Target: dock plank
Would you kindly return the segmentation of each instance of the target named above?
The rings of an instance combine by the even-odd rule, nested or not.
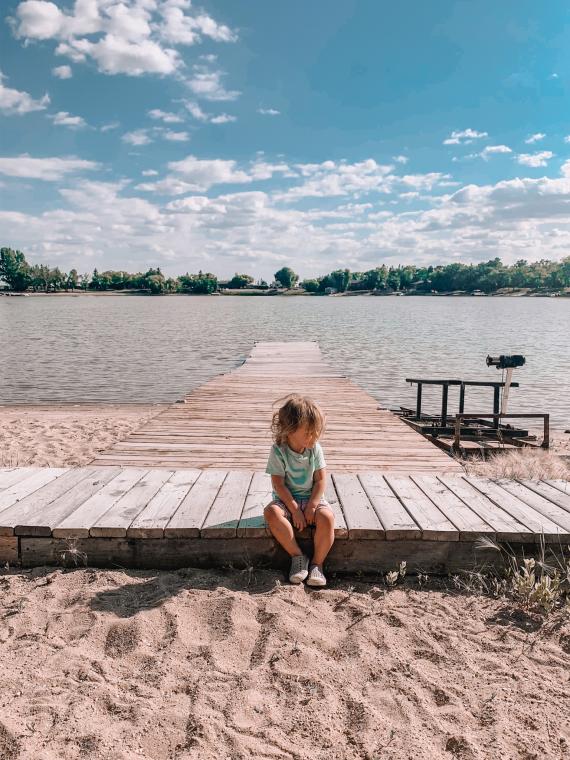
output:
[[[482,535],[486,535],[492,538],[496,538],[495,531],[476,513],[455,494],[433,475],[415,475],[411,478],[416,484],[438,508],[460,531],[460,540],[475,540]]]
[[[31,467],[21,467],[23,468],[9,469],[3,469],[0,473],[0,492],[23,480],[35,472],[39,468]]]
[[[95,537],[121,538],[127,536],[127,530],[133,521],[142,511],[163,485],[169,480],[173,473],[171,470],[156,469],[150,471],[139,480],[102,515],[96,521],[90,529],[89,535]]]
[[[270,534],[267,528],[264,516],[264,508],[272,501],[272,495],[271,478],[267,473],[255,472],[253,476],[241,515],[237,527],[237,537],[242,537],[259,538],[266,537]]]
[[[316,342],[309,348],[293,342],[282,348],[274,343],[256,343],[242,365],[230,372],[213,378],[185,396],[182,403],[176,403],[94,459],[92,464],[148,467],[214,469],[257,471],[264,469],[271,443],[270,426],[275,401],[293,392],[311,396],[327,412],[327,426],[322,441],[329,469],[337,471],[356,472],[367,470],[402,472],[462,472],[460,464],[434,446],[390,411],[381,408],[373,397],[325,361]]]
[[[67,471],[67,468],[40,468],[29,474],[22,480],[12,484],[0,493],[0,520],[2,512],[62,475]]]
[[[164,529],[202,472],[194,469],[176,470],[133,521],[127,530],[127,537],[136,538],[162,538],[164,534]]]
[[[52,534],[55,538],[88,538],[91,527],[125,494],[147,473],[148,469],[130,468],[124,471],[119,470],[117,475],[102,488],[96,492],[66,517],[53,527]]]
[[[529,488],[520,483],[515,480],[509,480],[504,479],[496,481],[499,485],[514,496],[530,506],[540,514],[548,527],[547,531],[557,536],[551,540],[554,542],[563,534],[570,535],[570,514],[560,507]]]
[[[471,478],[467,477],[466,480],[483,493],[496,504],[535,534],[535,540],[539,542],[544,539],[547,543],[556,543],[560,540],[561,526],[555,523],[548,515],[548,509],[541,505],[541,500],[548,505],[546,501],[520,484],[511,482],[505,479],[494,482],[486,478]],[[570,525],[570,515],[568,515],[568,525]]]
[[[342,511],[347,525],[350,539],[385,538],[384,529],[365,491],[356,474],[352,473],[333,473],[332,478],[342,507]]]
[[[165,527],[165,537],[180,538],[200,537],[200,529],[227,475],[227,470],[204,470],[182,502],[178,509]]]
[[[380,473],[372,472],[365,472],[358,475],[361,483],[382,525],[387,540],[414,540],[421,539],[421,530],[384,478]]]
[[[534,536],[532,531],[498,506],[462,477],[448,476],[438,476],[439,480],[495,531],[497,540],[534,543]]]
[[[459,530],[435,505],[415,483],[409,478],[399,476],[387,475],[386,480],[394,492],[399,498],[422,531],[422,540],[433,540],[437,541],[444,540],[459,540]]]
[[[228,473],[205,519],[200,532],[202,538],[225,538],[237,536],[237,529],[252,479],[254,473],[246,471],[237,471]]]
[[[91,468],[87,478],[85,478],[57,498],[53,500],[41,510],[36,510],[35,513],[21,519],[14,529],[15,535],[38,536],[50,536],[53,528],[92,495],[103,487],[118,474],[117,468]]]
[[[543,481],[521,480],[520,481],[525,487],[529,488],[566,511],[570,513],[570,495],[557,488],[550,485]]]

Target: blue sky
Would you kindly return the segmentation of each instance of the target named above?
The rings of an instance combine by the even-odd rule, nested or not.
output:
[[[1,26],[0,143],[1,244],[22,248],[30,260],[85,271],[110,268],[135,271],[158,265],[171,274],[204,269],[225,276],[241,271],[267,278],[285,264],[307,277],[345,265],[358,271],[382,264],[468,262],[500,256],[507,262],[569,255],[570,155],[568,10],[565,3],[451,1],[387,3],[382,0],[213,0],[199,4],[185,0],[26,0],[3,4],[5,19]]]

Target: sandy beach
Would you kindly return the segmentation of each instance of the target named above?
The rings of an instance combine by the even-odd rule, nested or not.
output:
[[[87,757],[103,760],[220,760],[292,758],[299,760],[429,760],[461,758],[472,760],[562,760],[570,756],[570,620],[555,613],[546,619],[524,613],[507,601],[437,589],[401,588],[388,591],[383,584],[335,581],[324,592],[288,586],[281,575],[267,570],[150,572],[114,570],[36,568],[30,571],[3,571],[0,575],[2,606],[0,613],[1,679],[0,757],[7,760],[63,760]]]
[[[168,405],[131,404],[53,404],[49,405],[0,405],[0,467],[27,466],[53,467],[80,466],[87,464],[98,452],[107,448],[130,433],[148,419],[164,410]]]

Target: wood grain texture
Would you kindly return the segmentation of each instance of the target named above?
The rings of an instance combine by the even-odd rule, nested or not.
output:
[[[360,387],[324,361],[317,343],[296,342],[284,343],[256,343],[242,365],[229,373],[215,377],[185,396],[184,403],[176,403],[94,459],[91,464],[146,467],[214,469],[264,471],[271,443],[270,424],[276,401],[293,392],[311,396],[327,413],[327,426],[322,442],[329,468],[337,472],[356,472],[366,470],[409,473],[413,471],[428,473],[461,472],[460,465],[387,410],[379,408],[379,403]]]

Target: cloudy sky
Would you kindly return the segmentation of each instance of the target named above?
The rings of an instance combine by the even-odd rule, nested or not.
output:
[[[565,1],[473,0],[204,0],[3,0],[2,6],[0,104],[0,244],[22,249],[30,261],[89,271],[96,267],[139,271],[158,264],[169,274],[206,269],[224,277],[239,271],[269,278],[282,265],[292,265],[303,278],[342,266],[361,271],[380,264],[469,262],[499,256],[508,262],[570,255],[570,82],[569,7]]]

